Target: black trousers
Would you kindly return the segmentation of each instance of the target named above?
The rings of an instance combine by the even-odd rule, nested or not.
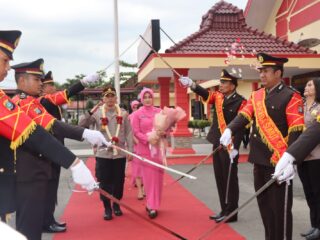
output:
[[[310,214],[311,226],[315,228],[320,228],[320,174],[319,176],[320,168],[320,159],[315,160],[305,161],[302,164],[298,165],[298,174],[302,183],[306,199],[308,205],[310,210]]]
[[[16,229],[27,237],[28,240],[41,240],[42,229],[44,214],[44,203],[46,199],[46,189],[48,184],[48,180],[43,180],[39,181],[17,182],[16,187],[17,200],[16,223]]]
[[[125,179],[125,174],[126,158],[110,159],[96,157],[96,175],[97,179],[100,183],[100,187],[107,192],[119,200],[121,200],[123,196],[124,183]],[[111,207],[110,200],[100,194],[100,198],[103,202],[105,209],[110,209]]]
[[[230,179],[228,197],[228,202],[226,205],[226,198],[227,184],[229,172],[230,159],[228,153],[224,150],[219,150],[213,157],[213,165],[218,192],[222,215],[226,215],[230,213],[237,208],[238,208],[239,194],[238,171],[238,161],[239,155],[234,159],[234,163],[232,165]]]
[[[43,227],[47,227],[54,223],[55,221],[54,214],[56,206],[57,200],[57,195],[59,184],[59,178],[53,178],[48,181],[48,184],[46,198],[45,204],[44,219]]]
[[[285,188],[286,184],[284,183],[280,185],[276,183],[271,184],[265,191],[260,194],[257,198],[259,209],[261,215],[265,230],[265,240],[284,240],[284,222],[285,192]],[[255,191],[259,190],[263,185],[271,179],[271,175],[274,173],[275,167],[269,167],[257,164],[254,164],[254,183]],[[292,211],[291,213],[293,199],[292,190],[292,180],[288,190],[287,214],[286,239],[288,240],[292,240]]]

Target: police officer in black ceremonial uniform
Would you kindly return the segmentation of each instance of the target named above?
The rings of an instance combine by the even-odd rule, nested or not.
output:
[[[303,104],[302,99],[299,93],[287,86],[282,82],[283,66],[288,60],[287,58],[279,58],[268,55],[264,53],[259,53],[257,57],[260,64],[260,77],[263,87],[253,92],[245,107],[240,112],[238,116],[230,123],[222,135],[220,141],[224,145],[228,145],[232,139],[231,135],[236,133],[247,125],[251,121],[253,121],[250,142],[249,162],[254,163],[254,186],[256,191],[271,179],[277,163],[287,147],[293,143],[301,133],[304,127],[303,112]],[[257,198],[259,208],[265,230],[265,240],[280,240],[284,239],[284,222],[285,184],[279,185],[274,183],[261,194]],[[286,240],[292,239],[292,183],[288,189],[287,213]]]
[[[23,148],[33,154],[40,154],[54,162],[55,162],[66,168],[71,168],[73,180],[89,191],[92,191],[96,185],[94,178],[81,160],[79,159],[48,133],[42,127],[38,125],[29,117],[0,89],[0,145],[1,149],[0,168],[1,168],[0,175],[0,214],[8,214],[16,209],[15,201],[16,179],[15,174],[18,172],[16,154],[17,149]],[[0,81],[3,81],[10,67],[9,63],[12,58],[12,54],[18,43],[21,33],[21,31],[0,31]],[[25,219],[25,224],[30,226],[34,225],[36,218],[37,211],[31,212],[29,218]],[[37,239],[41,239],[41,227],[36,231],[32,231],[30,235],[26,234],[29,240]],[[38,193],[36,189],[39,186],[34,182],[34,195]],[[39,161],[38,163],[34,162],[34,166],[43,164]],[[30,204],[37,206],[36,203],[30,202]]]
[[[52,71],[48,71],[42,80],[42,97],[40,101],[41,105],[43,105],[47,111],[49,113],[58,120],[62,120],[62,115],[60,105],[66,104],[70,97],[75,95],[83,90],[90,83],[94,82],[99,77],[97,74],[93,74],[86,77],[81,81],[72,85],[66,91],[59,92],[64,94],[64,96],[59,95],[54,84],[54,80],[52,75]],[[51,178],[48,183],[47,196],[43,228],[43,231],[53,233],[62,232],[66,231],[66,223],[62,222],[57,222],[54,217],[54,213],[57,200],[57,195],[59,183],[60,173],[61,166],[52,162],[52,174]],[[63,144],[64,144],[64,140],[63,136],[59,135],[53,135]]]
[[[229,74],[226,70],[222,70],[220,79],[219,92],[210,92],[192,81],[190,78],[184,77],[180,78],[181,83],[186,86],[190,86],[191,90],[201,96],[204,102],[211,104],[213,104],[213,112],[212,125],[208,134],[207,138],[213,145],[213,149],[216,149],[220,144],[219,140],[223,131],[230,122],[236,117],[238,112],[247,103],[243,96],[239,95],[236,91],[238,84],[238,78]],[[213,159],[214,159],[213,164],[215,176],[219,197],[221,209],[220,213],[209,217],[219,223],[230,213],[238,207],[239,194],[238,173],[238,167],[237,167],[239,156],[237,151],[235,156],[231,156],[233,160],[230,174],[229,172],[230,160],[230,153],[226,150],[222,149],[214,154]],[[239,131],[235,136],[233,141],[234,149],[238,151],[242,140],[244,131]],[[228,197],[226,200],[227,193],[226,195],[229,173],[230,175]],[[227,221],[232,222],[237,221],[237,215],[236,215]]]
[[[293,178],[295,173],[293,166],[293,163],[302,164],[305,159],[308,159],[308,157],[317,147],[320,143],[320,114],[318,111],[316,119],[299,137],[292,145],[290,145],[279,161],[276,167],[274,175],[277,177],[278,181],[285,181],[289,180]],[[308,196],[307,202],[310,208],[310,215],[312,227],[307,233],[300,235],[303,236],[304,234],[305,239],[310,240],[315,240],[320,238],[319,214],[319,175],[311,175],[312,171],[317,172],[317,168],[308,171],[307,174],[310,174],[308,184],[309,189],[305,190],[306,194],[306,199]],[[311,161],[317,161],[316,159]]]
[[[17,150],[17,208],[16,221],[17,229],[26,235],[29,239],[36,239],[41,238],[41,235],[44,218],[45,203],[48,185],[48,181],[51,177],[52,171],[51,161],[41,155],[31,153],[22,148]],[[55,119],[54,117],[49,114],[41,104],[42,97],[38,97],[40,93],[42,85],[41,79],[43,76],[43,58],[32,62],[23,63],[12,66],[15,71],[15,78],[17,83],[18,93],[12,100],[18,104],[25,113],[32,118],[35,122],[54,134],[58,139],[63,137],[79,140],[86,139],[91,143],[100,145],[104,144],[108,147],[108,144],[101,132],[82,128],[77,126],[71,126]],[[68,99],[67,94],[64,90],[61,96],[57,95],[47,97],[53,100],[59,101]],[[36,189],[37,194],[34,194]]]

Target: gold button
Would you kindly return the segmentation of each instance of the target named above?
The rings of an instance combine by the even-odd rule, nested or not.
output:
[[[255,134],[252,135],[255,137],[257,137],[257,135]]]
[[[4,168],[0,168],[0,172],[4,172]]]

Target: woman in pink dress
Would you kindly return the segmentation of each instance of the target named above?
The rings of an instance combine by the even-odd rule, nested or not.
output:
[[[152,131],[153,125],[154,116],[162,110],[153,106],[153,98],[154,94],[152,90],[148,88],[144,88],[140,94],[140,98],[143,106],[138,109],[133,115],[132,120],[132,127],[134,136],[138,139],[139,143],[135,146],[139,155],[148,159],[155,162],[162,164],[162,160],[160,159],[159,155],[155,154],[151,155],[148,138],[147,134]],[[147,163],[142,164],[143,179],[144,189],[146,193],[146,207],[148,214],[150,218],[155,218],[157,215],[157,211],[160,206],[162,192],[163,182],[163,169],[153,166]]]
[[[131,184],[136,186],[138,190],[138,194],[137,196],[138,200],[142,200],[144,197],[144,192],[142,182],[142,162],[138,159],[134,157],[131,162],[132,178],[131,177],[132,182],[133,183]],[[132,101],[130,105],[131,105],[132,112],[129,116],[129,118],[132,125],[132,120],[133,114],[137,111],[140,104],[140,102],[136,100],[135,100],[133,101]],[[137,138],[133,136],[134,144],[134,153],[139,154],[137,151],[137,145],[139,142]]]

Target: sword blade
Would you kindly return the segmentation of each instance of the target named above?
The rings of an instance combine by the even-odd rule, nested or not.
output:
[[[263,185],[259,190],[255,192],[255,194],[251,197],[239,207],[232,212],[227,216],[220,222],[216,225],[211,228],[206,232],[199,237],[198,240],[201,240],[205,238],[211,233],[216,230],[232,217],[236,214],[242,209],[248,205],[251,201],[257,197],[266,189],[276,181],[276,178],[271,178],[268,182]]]
[[[209,156],[210,157],[222,148],[222,147],[220,144],[218,147],[214,149],[211,153],[201,160],[185,173],[188,174],[194,171],[195,170],[206,161],[207,161],[208,158],[209,160]],[[181,176],[181,177],[174,181],[172,184],[174,184],[179,181],[183,179],[186,176]]]
[[[178,73],[165,59],[164,60],[162,56],[161,58],[161,55],[156,51],[155,50],[141,35],[139,35],[140,37],[149,47],[161,60],[164,63],[178,76],[181,77],[181,74]]]
[[[230,161],[228,172],[227,182],[226,193],[225,200],[225,204],[228,204],[228,198],[229,194],[230,182],[232,167],[232,163],[233,165],[231,158]]]
[[[177,170],[170,168],[161,164],[157,163],[145,158],[131,152],[125,149],[119,147],[115,145],[112,145],[112,147],[113,147],[121,151],[122,151],[127,154],[137,158],[138,159],[142,161],[152,165],[163,169],[174,173],[180,175],[187,177],[191,179],[197,179],[196,177],[188,174],[186,174]]]
[[[156,227],[182,240],[186,240],[188,239],[184,237],[170,229],[162,225],[157,223],[158,222],[151,221],[147,218],[143,216],[135,210],[116,198],[111,195],[107,192],[100,188],[97,188],[96,191],[97,191],[102,195],[116,203],[120,205],[138,217],[146,221]]]

